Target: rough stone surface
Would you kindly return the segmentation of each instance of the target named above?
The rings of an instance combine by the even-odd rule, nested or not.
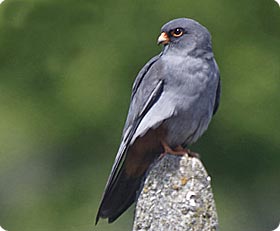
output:
[[[136,206],[134,223],[133,227],[133,231],[166,231],[170,230],[175,231],[218,231],[218,219],[210,183],[211,180],[200,160],[187,155],[183,156],[166,155],[152,167],[145,181],[137,202]]]

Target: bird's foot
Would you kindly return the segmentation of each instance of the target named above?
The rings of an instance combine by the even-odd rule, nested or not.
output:
[[[186,150],[188,155],[191,157],[197,158],[200,159],[200,154],[192,151],[189,149],[184,149]]]
[[[169,154],[182,156],[186,154],[188,154],[187,150],[185,149],[180,145],[178,146],[174,149],[171,148],[167,143],[163,142],[162,143],[164,149],[164,153],[162,154]]]
[[[163,142],[162,143],[164,150],[164,152],[160,155],[160,159],[161,158],[167,154],[182,156],[187,154],[188,155],[191,157],[194,157],[200,159],[200,157],[199,153],[193,152],[189,149],[184,148],[180,145],[178,146],[174,149],[171,148],[167,143]]]

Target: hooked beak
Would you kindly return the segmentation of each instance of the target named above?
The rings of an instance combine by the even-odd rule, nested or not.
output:
[[[167,33],[166,32],[162,32],[158,38],[157,44],[159,45],[160,44],[166,44],[170,42],[170,39]]]

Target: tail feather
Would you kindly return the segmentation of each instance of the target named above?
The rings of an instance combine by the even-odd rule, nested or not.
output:
[[[150,129],[143,137],[139,137],[131,146],[125,145],[126,144],[121,145],[108,180],[105,189],[97,215],[96,220],[96,225],[100,217],[108,219],[109,223],[115,221],[136,199],[138,189],[139,190],[141,182],[146,172],[150,165],[164,150],[161,144],[160,139],[164,133],[164,128],[159,126],[156,130]]]
[[[121,171],[116,180],[112,188],[104,194],[103,199],[99,208],[96,219],[96,225],[100,217],[103,218],[108,218],[108,222],[110,223],[114,221],[135,201],[136,197],[136,193],[140,186],[142,176],[133,177],[129,176],[125,173],[123,166]]]

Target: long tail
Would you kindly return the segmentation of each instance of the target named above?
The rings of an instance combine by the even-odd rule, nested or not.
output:
[[[96,218],[96,225],[100,217],[108,219],[109,223],[117,219],[135,200],[141,183],[147,170],[150,166],[163,150],[159,137],[160,130],[149,130],[146,135],[137,139],[127,150],[125,145],[121,145],[113,166],[112,170],[106,185],[99,209]]]
[[[135,200],[137,191],[139,189],[142,177],[142,176],[133,177],[129,176],[125,173],[124,167],[123,165],[112,188],[104,194],[103,199],[99,208],[96,218],[96,225],[100,217],[103,218],[108,218],[108,222],[110,223],[117,219]]]

